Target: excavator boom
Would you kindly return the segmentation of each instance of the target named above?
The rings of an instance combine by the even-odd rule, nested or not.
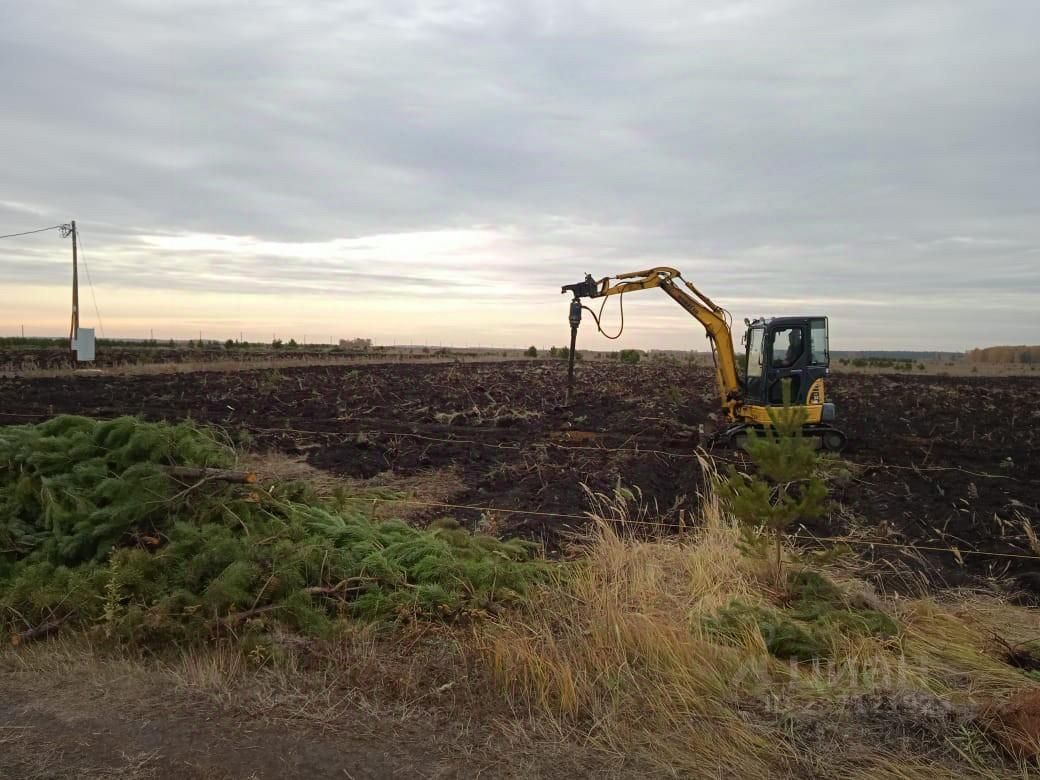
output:
[[[597,281],[588,276],[584,282],[562,287],[564,292],[571,291],[577,299],[583,297],[596,298],[617,295],[645,289],[660,288],[703,325],[711,345],[716,368],[716,376],[721,404],[730,420],[735,420],[741,396],[741,386],[734,354],[733,342],[728,313],[681,276],[679,270],[668,267],[656,267],[650,269],[620,274],[616,277],[606,277]],[[680,280],[690,292],[683,290],[674,280]]]

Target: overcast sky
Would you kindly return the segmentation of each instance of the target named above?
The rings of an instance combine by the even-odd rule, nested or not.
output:
[[[735,315],[829,314],[834,348],[962,348],[1040,341],[1040,6],[1036,0],[830,0],[503,2],[124,0],[7,0],[0,26],[0,234],[78,219],[105,335],[228,338],[371,336],[378,341],[513,345],[565,343],[567,305],[558,285],[655,265],[673,265]],[[0,332],[60,333],[68,323],[69,242],[46,234],[0,241]],[[658,290],[626,296],[626,346],[705,349],[701,329]],[[612,348],[587,320],[580,337],[583,347]],[[84,288],[83,325],[95,324],[94,304]]]

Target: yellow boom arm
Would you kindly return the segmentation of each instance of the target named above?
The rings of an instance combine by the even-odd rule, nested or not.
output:
[[[683,278],[677,269],[666,267],[657,267],[651,269],[621,274],[613,279],[607,277],[595,282],[595,292],[588,290],[589,297],[601,297],[654,288],[660,288],[703,325],[711,342],[720,398],[728,417],[732,420],[736,420],[736,409],[740,406],[742,394],[734,352],[731,328],[727,320],[727,312],[702,293],[692,284]],[[690,292],[684,290],[676,284],[675,279],[680,280]]]

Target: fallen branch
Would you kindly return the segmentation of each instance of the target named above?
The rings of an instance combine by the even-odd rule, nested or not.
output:
[[[165,469],[170,476],[183,479],[202,480],[213,480],[241,484],[253,484],[257,482],[257,475],[253,472],[246,472],[212,468],[201,468],[182,466],[170,466]]]
[[[273,604],[260,607],[254,608],[240,612],[233,613],[222,618],[218,622],[219,627],[225,627],[243,622],[259,615],[278,609],[282,605]]]
[[[996,479],[1009,479],[1014,480],[1018,478],[1011,475],[1001,475],[976,472],[957,467],[927,466],[923,466],[919,467],[915,465],[907,466],[902,466],[891,464],[864,464],[866,469],[891,470],[891,469],[908,470],[912,470],[916,472],[929,471],[954,471],[981,478]]]
[[[69,613],[62,617],[45,622],[37,626],[16,634],[11,637],[11,644],[14,646],[20,646],[46,637],[58,631],[63,624],[73,617],[73,613]]]
[[[313,586],[302,589],[309,594],[331,596],[362,589],[365,583],[372,583],[377,581],[372,578],[359,576],[345,579],[333,586]]]
[[[201,468],[177,466],[170,466],[165,469],[167,473],[175,478],[190,480],[197,480],[169,499],[169,504],[177,501],[193,491],[211,481],[222,481],[241,484],[254,484],[258,481],[256,474],[252,472],[240,472],[211,468]]]

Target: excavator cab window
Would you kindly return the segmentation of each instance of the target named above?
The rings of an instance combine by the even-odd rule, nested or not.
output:
[[[828,322],[827,318],[817,318],[810,320],[811,334],[811,364],[819,366],[829,366],[829,349]]]
[[[748,398],[759,398],[762,393],[765,357],[764,353],[765,335],[765,329],[761,327],[753,327],[748,330],[746,338],[747,349],[746,356],[745,391]]]
[[[809,349],[806,322],[776,324],[771,328],[767,342],[769,358],[769,367],[766,379],[767,388],[765,402],[771,405],[783,403],[783,381],[789,381],[792,402],[799,404],[804,393],[803,370],[807,363]]]
[[[773,333],[772,366],[776,368],[789,368],[799,365],[806,351],[806,347],[803,329],[800,325],[782,327],[775,329]]]

